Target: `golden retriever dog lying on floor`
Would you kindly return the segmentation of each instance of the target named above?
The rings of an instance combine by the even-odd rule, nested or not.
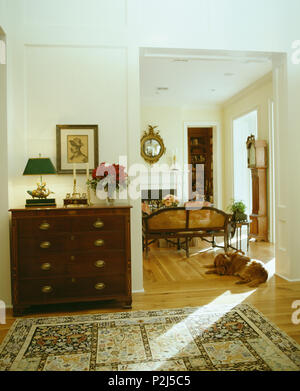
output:
[[[208,271],[205,273],[207,274],[231,275],[240,277],[241,280],[236,282],[236,284],[247,284],[251,287],[255,287],[262,283],[266,281],[268,277],[268,273],[264,267],[264,265],[261,261],[255,260],[251,260],[250,258],[243,255],[237,252],[230,254],[220,254],[215,257],[213,265],[206,265],[206,267],[213,269]]]

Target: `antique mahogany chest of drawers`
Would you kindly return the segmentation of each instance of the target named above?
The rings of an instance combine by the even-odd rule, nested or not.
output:
[[[70,302],[80,302],[102,300],[116,300],[126,308],[131,308],[131,266],[130,243],[130,206],[120,206],[104,207],[66,208],[48,208],[12,209],[11,234],[11,266],[13,309],[14,315],[21,315],[25,308],[34,305]]]

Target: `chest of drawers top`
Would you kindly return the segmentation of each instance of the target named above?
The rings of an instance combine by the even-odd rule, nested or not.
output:
[[[108,214],[108,215],[124,213],[128,213],[128,210],[133,207],[129,205],[118,205],[114,206],[98,205],[100,206],[78,207],[67,207],[69,208],[62,207],[49,207],[37,208],[33,207],[29,208],[13,208],[9,210],[13,214],[19,217],[25,217],[23,218],[38,216],[47,216],[55,214],[57,216],[65,216],[88,215],[93,215],[96,213]]]
[[[13,220],[18,220],[18,234],[22,236],[29,236],[38,235],[44,232],[50,234],[69,232],[75,232],[97,231],[101,228],[101,231],[123,231],[124,217],[129,215],[131,206],[125,206],[107,207],[103,207],[66,208],[41,208],[19,209],[11,209]]]

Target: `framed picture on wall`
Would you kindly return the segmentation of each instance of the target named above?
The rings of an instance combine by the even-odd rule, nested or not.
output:
[[[87,164],[88,163],[90,172],[98,166],[98,125],[56,125],[56,141],[57,163],[57,174],[72,174],[74,165],[75,164],[77,174],[78,173],[86,174]]]

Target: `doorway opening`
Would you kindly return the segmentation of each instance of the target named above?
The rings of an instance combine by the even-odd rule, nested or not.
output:
[[[188,142],[187,140],[188,148],[188,164],[190,165],[189,176],[189,200],[201,200],[213,203],[213,128],[188,128]]]
[[[153,48],[141,48],[140,53],[141,127],[143,131],[150,125],[158,126],[165,143],[167,152],[159,162],[171,165],[173,158],[171,151],[176,151],[176,177],[179,184],[177,194],[182,194],[181,206],[192,199],[191,192],[198,191],[217,208],[226,212],[229,198],[242,199],[247,206],[247,214],[251,214],[251,172],[248,168],[246,142],[248,135],[263,138],[267,137],[261,128],[260,101],[253,104],[253,100],[260,99],[255,96],[245,103],[238,101],[238,97],[248,98],[252,92],[251,86],[259,87],[270,80],[269,75],[272,71],[272,53],[192,50]],[[176,246],[162,242],[153,244],[144,263],[144,287],[148,292],[156,284],[168,283],[168,289],[174,285],[174,290],[178,289],[178,282],[187,284],[203,278],[203,265],[214,261],[215,250],[206,251],[205,243],[197,243],[191,246],[191,255],[187,262],[184,251],[177,251]],[[193,172],[189,173],[188,164],[192,165],[197,164],[202,165],[202,178],[198,189],[193,188]],[[203,141],[204,148],[199,148],[201,135],[197,136],[193,132],[209,130],[210,147]],[[211,154],[206,169],[207,153]],[[270,256],[273,260],[273,248],[270,248]],[[245,167],[243,173],[238,171],[241,166]],[[246,109],[246,114],[241,117],[236,116],[244,114]],[[226,107],[230,109],[224,114]],[[207,172],[210,164],[210,173]],[[234,129],[231,134],[232,124]]]

